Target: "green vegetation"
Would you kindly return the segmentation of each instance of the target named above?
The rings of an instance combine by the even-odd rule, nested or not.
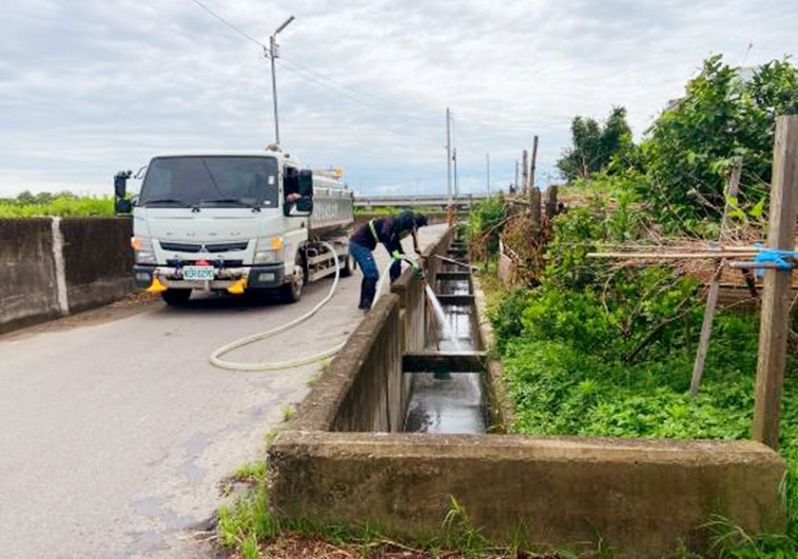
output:
[[[638,246],[660,243],[663,234],[717,239],[721,212],[726,201],[731,203],[735,224],[755,231],[766,208],[776,116],[798,110],[798,72],[786,61],[774,61],[756,70],[749,79],[714,56],[705,62],[700,75],[688,84],[686,94],[656,120],[638,147],[620,141],[618,150],[599,150],[603,131],[594,121],[574,120],[574,147],[561,162],[561,168],[581,191],[583,203],[556,217],[548,230],[541,267],[535,264],[534,278],[510,293],[497,289],[489,298],[489,312],[515,413],[512,431],[529,434],[732,439],[748,438],[752,419],[759,325],[756,315],[721,310],[716,316],[700,392],[692,399],[688,392],[704,308],[700,282],[685,269],[668,265],[634,264],[587,258],[587,253],[631,242]],[[713,551],[722,557],[798,557],[798,363],[790,356],[785,379],[779,452],[789,461],[789,472],[782,490],[790,521],[787,536],[751,535],[719,518],[705,526],[716,534]],[[740,161],[743,169],[742,193],[738,199],[728,199],[723,192],[726,172]],[[623,111],[614,109],[615,129],[622,130]]]
[[[43,216],[114,216],[114,202],[112,196],[95,197],[87,196],[80,197],[67,191],[54,194],[46,192],[34,195],[26,191],[13,198],[0,198],[0,218],[34,217]]]
[[[663,224],[690,229],[694,221],[705,219],[717,219],[723,207],[723,186],[725,174],[738,160],[742,161],[744,170],[741,188],[743,195],[753,202],[767,197],[771,175],[773,144],[776,116],[798,113],[798,73],[788,61],[773,61],[758,68],[750,75],[723,63],[721,56],[714,56],[704,62],[700,75],[688,83],[685,96],[656,120],[639,149],[640,162],[646,178],[645,193]]]
[[[571,127],[573,148],[566,150],[561,159],[557,161],[557,167],[569,181],[579,178],[585,178],[594,173],[607,169],[613,160],[623,161],[632,149],[632,132],[626,120],[626,109],[622,107],[614,107],[603,126],[593,119],[581,116],[574,117]]]
[[[466,238],[468,242],[472,261],[484,260],[498,255],[499,240],[507,215],[503,196],[499,195],[477,203],[469,214],[466,224]]]

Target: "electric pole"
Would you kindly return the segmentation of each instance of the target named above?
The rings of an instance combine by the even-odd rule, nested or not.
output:
[[[491,191],[490,184],[490,157],[488,152],[486,155],[486,172],[487,180],[486,184],[487,188],[487,193],[489,196]]]
[[[270,37],[270,49],[269,56],[271,60],[272,91],[273,95],[274,122],[275,128],[275,145],[280,146],[280,140],[278,118],[278,107],[277,96],[276,79],[275,60],[278,56],[278,46],[276,42],[276,35],[286,28],[294,19],[294,16],[292,15],[276,29],[274,33]]]
[[[450,126],[451,122],[450,112],[448,108],[446,110],[446,124],[447,142],[446,146],[447,154],[447,194],[449,199],[448,202],[451,207],[452,204],[452,160],[451,137],[451,130]]]

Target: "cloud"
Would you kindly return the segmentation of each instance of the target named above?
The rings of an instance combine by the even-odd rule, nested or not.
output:
[[[755,4],[745,0],[718,1],[586,0],[421,2],[298,0],[288,4],[257,0],[202,0],[202,4],[242,32],[237,32],[191,0],[162,0],[158,2],[28,0],[7,5],[0,27],[4,40],[0,47],[0,195],[67,188],[82,193],[110,193],[113,173],[122,168],[136,168],[157,152],[182,149],[261,148],[274,140],[270,66],[263,50],[275,28],[292,15],[297,18],[277,36],[281,49],[277,70],[280,140],[312,167],[343,167],[351,184],[363,192],[443,192],[446,188],[446,107],[452,109],[461,190],[485,190],[486,154],[490,154],[492,183],[499,189],[514,179],[516,161],[535,135],[540,137],[538,176],[552,175],[556,159],[568,145],[571,119],[579,114],[602,120],[614,105],[625,106],[638,140],[669,99],[677,97],[708,55],[721,52],[730,64],[754,65],[795,52],[798,40],[791,27],[798,14],[798,5],[789,0]]]

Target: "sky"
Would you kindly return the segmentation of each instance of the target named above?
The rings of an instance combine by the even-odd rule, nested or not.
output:
[[[525,148],[531,152],[534,136],[539,136],[536,181],[541,188],[558,180],[555,163],[570,146],[570,123],[576,115],[603,121],[614,106],[624,106],[637,142],[670,100],[680,97],[707,57],[720,53],[731,66],[753,66],[798,53],[798,1],[787,0],[397,0],[0,0],[0,196],[68,190],[81,195],[111,195],[114,173],[123,169],[139,170],[154,154],[187,150],[247,150],[264,148],[276,140],[270,61],[266,54],[270,36],[292,15],[295,19],[276,36],[280,52],[275,64],[280,145],[310,168],[341,168],[348,185],[362,196],[448,193],[446,108],[451,111],[458,193],[507,191]]]

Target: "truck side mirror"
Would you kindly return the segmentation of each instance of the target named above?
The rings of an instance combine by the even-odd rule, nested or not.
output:
[[[297,200],[296,205],[296,210],[299,212],[311,214],[312,213],[313,207],[313,199],[307,196],[303,196]]]
[[[307,169],[299,170],[299,194],[304,197],[313,198],[313,178],[312,171]]]
[[[132,204],[130,200],[125,199],[121,199],[117,198],[115,202],[114,209],[116,213],[126,214],[132,212]]]
[[[120,199],[124,199],[126,195],[126,188],[127,180],[132,176],[132,171],[128,170],[129,171],[121,171],[117,173],[114,177],[114,189],[116,198]]]

